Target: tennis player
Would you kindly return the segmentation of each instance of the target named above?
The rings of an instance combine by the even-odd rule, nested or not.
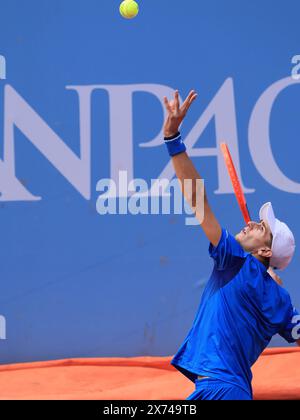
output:
[[[251,383],[252,379],[251,367],[276,333],[280,334],[287,342],[300,344],[300,315],[293,306],[288,292],[269,275],[268,269],[272,267],[282,270],[287,267],[293,256],[295,248],[294,236],[288,226],[275,217],[271,203],[267,203],[262,206],[259,213],[259,222],[251,222],[236,235],[232,236],[226,229],[221,227],[210,207],[205,192],[204,197],[204,215],[199,222],[209,242],[209,254],[214,262],[214,267],[203,294],[202,299],[191,329],[171,363],[180,371],[195,383],[195,391],[186,399],[191,400],[253,400]],[[189,108],[198,95],[194,90],[190,92],[181,107],[177,90],[174,98],[170,103],[165,96],[164,101],[168,113],[164,126],[165,143],[172,160],[176,173],[187,199],[191,199],[190,194],[185,194],[183,184],[186,179],[193,180],[194,184],[201,178],[188,156],[180,135],[179,128]]]

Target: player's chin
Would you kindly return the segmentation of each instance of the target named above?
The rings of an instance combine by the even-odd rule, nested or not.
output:
[[[235,239],[237,240],[237,243],[238,241],[241,245],[242,241],[242,232],[239,232],[239,233],[235,235]]]
[[[242,238],[241,237],[241,232],[240,232],[235,235],[235,239],[239,242],[240,242]]]

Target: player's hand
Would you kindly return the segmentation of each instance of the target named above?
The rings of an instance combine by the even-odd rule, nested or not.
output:
[[[170,101],[164,96],[164,104],[168,113],[164,126],[164,137],[170,137],[176,134],[179,130],[179,128],[186,114],[192,103],[198,96],[195,90],[192,90],[187,97],[180,107],[179,95],[178,91],[175,91],[174,100]]]

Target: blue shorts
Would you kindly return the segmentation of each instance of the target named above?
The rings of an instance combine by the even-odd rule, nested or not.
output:
[[[186,400],[252,400],[251,395],[239,387],[226,382],[211,378],[206,379],[195,379],[195,385],[196,389]]]

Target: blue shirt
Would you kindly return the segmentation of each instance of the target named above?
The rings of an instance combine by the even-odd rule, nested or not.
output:
[[[293,308],[288,292],[276,283],[267,272],[267,268],[256,258],[246,252],[236,240],[226,229],[222,229],[222,235],[217,246],[209,245],[209,253],[214,261],[214,269],[203,293],[202,299],[191,329],[183,343],[171,362],[175,367],[193,381],[200,375],[218,379],[239,386],[252,396],[251,382],[252,378],[251,367],[268,344],[273,336],[278,333],[291,343],[296,341],[295,330],[299,321],[298,312]]]

